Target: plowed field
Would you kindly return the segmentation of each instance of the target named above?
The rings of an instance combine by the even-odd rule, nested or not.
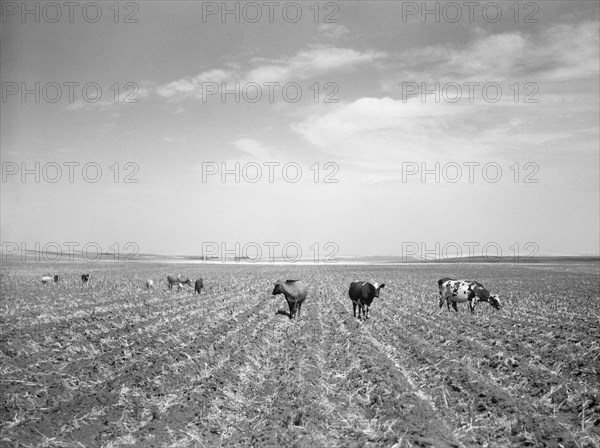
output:
[[[0,363],[0,445],[5,446],[109,447],[129,445],[153,447],[224,446],[339,447],[511,447],[515,446],[598,447],[600,439],[600,292],[598,265],[481,265],[455,264],[384,266],[267,266],[239,265],[85,264],[43,265],[30,263],[2,266]],[[502,308],[499,312],[483,303],[472,317],[464,303],[457,313],[438,308],[437,280],[443,276],[476,280],[501,297]],[[271,296],[273,282],[279,278],[302,279],[310,288],[299,319],[293,322],[276,311],[288,308],[282,296]],[[387,285],[373,303],[368,321],[355,320],[346,290],[353,280],[376,281]],[[166,289],[165,276],[174,273],[204,278],[205,289],[199,297],[188,287],[174,292]],[[40,276],[46,273],[60,273],[61,283],[41,285]],[[85,271],[91,274],[90,283],[84,287],[78,277]],[[145,290],[145,279],[154,278],[155,290]]]

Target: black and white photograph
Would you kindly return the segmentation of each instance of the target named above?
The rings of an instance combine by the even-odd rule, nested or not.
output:
[[[10,448],[222,447],[459,448],[600,448],[600,2],[596,0],[388,1],[0,0],[0,446]]]

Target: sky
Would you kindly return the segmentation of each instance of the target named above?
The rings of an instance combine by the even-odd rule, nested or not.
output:
[[[329,256],[411,255],[428,258],[452,255],[600,254],[599,3],[595,1],[545,2],[397,2],[151,2],[2,2],[0,73],[2,83],[1,122],[1,238],[4,251],[16,247],[53,247],[163,254],[254,256],[258,250],[267,255],[323,259]]]

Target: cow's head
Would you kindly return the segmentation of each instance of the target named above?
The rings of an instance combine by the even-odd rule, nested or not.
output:
[[[374,297],[379,297],[380,291],[381,289],[385,287],[385,284],[381,284],[381,285],[377,283],[374,283],[373,286],[375,288],[375,292]]]
[[[180,283],[183,285],[188,284],[186,285],[191,285],[191,280],[188,278],[183,277],[182,275],[178,275],[177,279],[179,283]]]
[[[495,294],[496,295],[491,295],[488,300],[488,301],[492,307],[496,308],[494,309],[499,309],[501,308],[499,295]]]
[[[59,276],[58,275],[54,275],[54,281],[56,284],[59,280]]]
[[[276,295],[284,293],[281,287],[281,283],[280,281],[276,281],[278,282],[274,283],[274,288],[272,292],[272,295]]]

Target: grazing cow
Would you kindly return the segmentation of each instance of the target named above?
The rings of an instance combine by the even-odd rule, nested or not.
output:
[[[366,320],[368,317],[369,308],[374,298],[379,296],[381,288],[385,288],[385,284],[380,285],[377,283],[372,284],[367,282],[357,281],[351,283],[348,294],[353,303],[353,309],[354,317],[356,317],[356,312],[357,304],[359,309],[358,317],[360,320],[361,312]]]
[[[441,308],[445,300],[449,311],[451,302],[455,311],[458,311],[457,303],[468,302],[472,314],[474,314],[475,306],[480,302],[487,302],[496,309],[500,309],[499,295],[491,295],[480,283],[473,281],[458,280],[443,278],[438,281],[440,295],[439,306]]]
[[[147,289],[152,289],[154,287],[154,283],[152,279],[148,279],[146,282],[146,285]]]
[[[203,280],[204,279],[200,278],[196,280],[195,285],[195,294],[200,294],[203,287]]]
[[[297,316],[300,317],[301,306],[307,295],[307,287],[302,281],[298,280],[279,280],[274,283],[274,287],[272,295],[284,294],[289,308],[289,317],[291,320],[295,316],[297,311]]]
[[[43,276],[42,276],[41,280],[43,284],[49,283],[51,282],[58,283],[59,279],[59,277],[58,275],[54,275],[54,277],[47,275]]]
[[[81,277],[82,283],[87,283],[89,279],[90,274],[82,274]]]
[[[171,291],[173,284],[178,284],[178,290],[180,290],[182,286],[186,284],[191,286],[191,280],[182,276],[181,274],[180,274],[176,276],[172,275],[168,275],[167,278],[168,283],[168,287]]]

